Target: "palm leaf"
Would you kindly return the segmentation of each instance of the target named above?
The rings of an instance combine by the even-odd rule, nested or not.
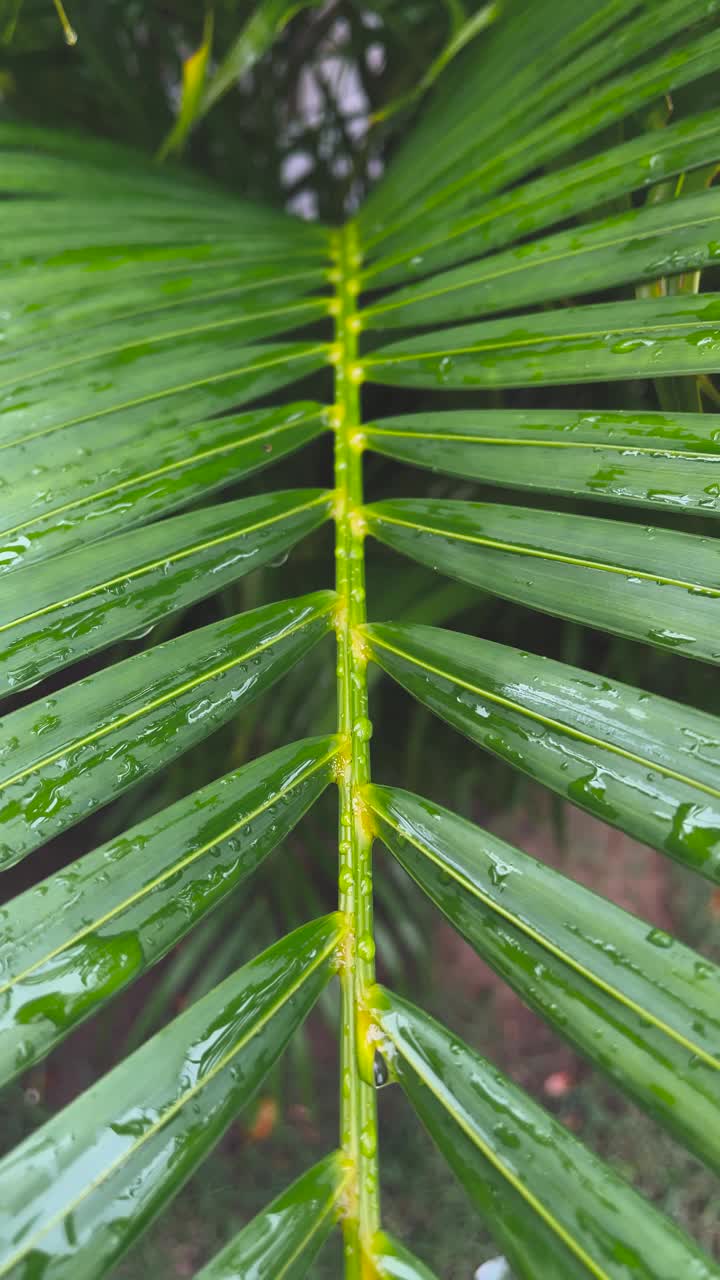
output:
[[[259,1214],[198,1274],[203,1280],[226,1280],[245,1275],[272,1276],[280,1280],[300,1280],[330,1233],[341,1210],[341,1197],[349,1179],[349,1171],[344,1167],[340,1153],[334,1153],[311,1169]]]
[[[4,917],[1,939],[4,961],[0,1023],[0,1076],[4,1081],[43,1057],[73,1028],[155,963],[258,868],[265,857],[283,840],[328,784],[338,745],[334,739],[307,740],[276,751],[212,783],[113,840],[13,900]],[[64,993],[64,980],[82,975],[78,990]]]
[[[147,1222],[179,1187],[217,1141],[240,1108],[249,1101],[292,1034],[309,1011],[334,970],[334,957],[342,932],[339,917],[331,917],[303,927],[239,970],[34,1134],[0,1164],[4,1223],[0,1275],[31,1259],[48,1259],[58,1274],[77,1274],[77,1268],[104,1269],[123,1253],[135,1236],[138,1220]]]
[[[552,660],[486,641],[426,627],[376,625],[366,630],[373,659],[415,696],[461,732],[594,815],[665,852],[715,882],[720,875],[720,777],[718,771],[718,718]]]
[[[676,414],[557,410],[480,410],[406,415],[375,421],[364,429],[373,451],[422,467],[496,485],[710,516],[720,513],[720,483],[714,477],[720,474],[720,421],[716,415],[689,413]]]
[[[491,1221],[494,1235],[520,1274],[538,1274],[559,1279],[620,1277],[624,1280],[667,1280],[679,1274],[711,1278],[718,1271],[670,1221],[642,1201],[608,1166],[602,1163],[508,1079],[432,1019],[397,996],[379,989],[373,1005],[398,1081],[481,1213]]]
[[[718,879],[720,722],[710,713],[552,659],[437,628],[478,598],[511,600],[530,636],[535,610],[706,663],[717,662],[720,576],[711,516],[718,512],[718,417],[652,408],[652,382],[718,372],[720,357],[720,295],[674,288],[672,279],[718,261],[718,197],[712,188],[656,200],[720,158],[717,112],[703,109],[648,132],[636,113],[718,71],[720,40],[714,0],[594,0],[582,5],[513,0],[484,35],[461,50],[424,115],[354,219],[332,231],[234,198],[193,173],[150,163],[124,146],[0,122],[1,402],[0,690],[9,700],[0,738],[0,866],[9,867],[61,834],[53,872],[38,852],[1,922],[0,1065],[4,1079],[24,1070],[183,940],[136,1027],[136,1043],[154,1025],[160,1003],[187,985],[194,1003],[1,1161],[2,1274],[103,1275],[199,1164],[257,1088],[336,971],[341,989],[341,1150],[309,1171],[228,1243],[202,1274],[303,1275],[337,1218],[342,1220],[347,1278],[432,1274],[381,1230],[374,1083],[397,1079],[520,1275],[617,1279],[720,1275],[687,1238],[497,1071],[419,1010],[375,986],[375,942],[397,974],[421,935],[391,874],[378,890],[384,916],[374,927],[371,846],[376,834],[452,923],[527,1002],[702,1158],[718,1167],[716,970],[705,958],[427,800],[371,781],[369,695],[383,670],[452,727],[540,783],[713,880]],[[273,890],[296,929],[238,971],[237,921],[249,920],[245,882],[334,780],[339,790],[338,916],[323,917],[322,888],[283,851]],[[421,497],[363,493],[365,450],[463,480]],[[263,5],[251,17],[202,110],[241,62],[260,55],[291,10]],[[364,535],[423,565],[389,570],[367,627]],[[312,461],[288,461],[304,445],[335,443],[334,491],[318,487]],[[271,567],[307,537],[301,582],[286,600]],[[247,479],[276,460],[297,485],[248,496]],[[393,388],[391,415],[364,421],[362,383]],[[319,525],[335,520],[335,591],[324,590]],[[530,492],[527,508],[474,494],[473,482]],[[427,591],[428,568],[460,581]],[[331,667],[321,640],[333,629],[338,648]]]
[[[715,1168],[720,1168],[720,1147],[713,1132],[712,1116],[717,1104],[720,1063],[716,1048],[718,1033],[717,987],[720,970],[664,932],[626,913],[526,855],[453,814],[406,792],[373,786],[365,794],[383,840],[394,855],[472,945],[532,1007],[575,1044]],[[692,1073],[684,1073],[689,1059],[693,1065]]]

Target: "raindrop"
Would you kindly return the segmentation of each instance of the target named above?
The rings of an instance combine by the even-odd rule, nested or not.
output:
[[[508,877],[512,874],[513,868],[501,862],[491,864],[489,875],[492,884],[499,888],[503,888]]]
[[[376,1088],[381,1088],[389,1083],[390,1076],[387,1064],[383,1056],[378,1049],[374,1053],[373,1066],[373,1082]]]
[[[674,940],[671,935],[658,928],[652,928],[646,936],[646,940],[652,945],[662,949],[667,949],[672,947]]]
[[[371,720],[367,717],[360,717],[355,722],[353,726],[353,734],[359,741],[364,742],[369,740],[372,736],[373,728]]]
[[[358,955],[364,960],[369,962],[374,958],[375,952],[375,945],[374,940],[371,935],[367,934],[360,937],[357,944]]]
[[[377,1142],[374,1130],[367,1126],[361,1130],[360,1139],[360,1147],[362,1152],[366,1157],[370,1158],[375,1155],[377,1147]]]

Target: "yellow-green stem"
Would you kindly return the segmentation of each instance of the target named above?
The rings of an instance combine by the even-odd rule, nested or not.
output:
[[[370,1051],[363,1033],[364,994],[374,982],[374,947],[372,917],[371,833],[359,802],[359,789],[370,780],[369,745],[371,726],[368,716],[365,658],[354,638],[365,617],[364,528],[360,512],[362,504],[362,445],[360,403],[361,372],[357,363],[359,321],[356,307],[360,263],[352,224],[336,234],[334,249],[336,266],[335,379],[336,586],[338,594],[337,649],[338,730],[344,742],[339,780],[339,903],[349,922],[347,947],[341,973],[342,1004],[341,1123],[343,1149],[354,1173],[345,1220],[346,1278],[357,1280],[370,1274],[369,1245],[379,1226],[376,1111]]]

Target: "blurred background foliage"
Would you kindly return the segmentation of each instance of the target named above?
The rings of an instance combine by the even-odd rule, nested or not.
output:
[[[420,91],[485,13],[478,4],[452,0],[332,0],[308,5],[291,15],[265,52],[198,121],[185,146],[183,162],[241,196],[337,223],[360,203],[422,107]],[[720,1194],[715,1180],[598,1079],[513,999],[503,999],[481,963],[443,935],[402,870],[378,851],[377,924],[380,975],[401,990],[419,991],[463,1037],[499,1062],[698,1237],[710,1252],[720,1247]],[[157,156],[181,108],[183,70],[208,34],[207,14],[195,0],[68,0],[69,44],[52,0],[0,0],[0,116],[115,139]],[[480,753],[373,671],[374,776],[418,791],[504,834],[552,863],[576,870],[579,851],[586,883],[720,960],[720,899],[646,849],[632,862],[624,836],[613,843],[591,817],[574,824],[563,802],[548,800],[503,761]],[[229,971],[301,921],[330,908],[335,896],[334,796],[327,793],[254,881],[252,893],[222,908],[108,1011],[77,1031],[44,1065],[0,1096],[0,1125],[7,1148]],[[333,1006],[330,995],[252,1115],[244,1118],[163,1220],[119,1270],[129,1280],[148,1266],[157,1277],[190,1275],[251,1214],[327,1147],[335,1130]],[[605,635],[448,583],[372,544],[368,548],[368,600],[370,619],[394,618],[453,627],[562,660],[720,714],[720,685],[710,668],[662,650]],[[272,692],[165,772],[38,853],[32,877],[51,872],[181,795],[285,741],[335,728],[335,676],[329,648],[324,644]],[[390,1097],[384,1107],[383,1172],[395,1216],[388,1224],[445,1277],[467,1280],[493,1248],[423,1135]],[[120,648],[117,657],[230,613],[327,585],[331,532],[321,529],[285,561],[254,575]],[[711,383],[675,379],[672,386],[641,382],[532,391],[533,407],[655,409],[671,401],[679,408],[717,410],[718,395]],[[366,488],[372,498],[409,494],[498,500],[498,489],[421,473],[367,454]],[[720,87],[715,76],[699,82],[578,150],[595,150],[669,119],[717,106]],[[332,483],[326,440],[273,467],[272,488]],[[215,0],[208,75],[219,65],[256,9],[240,0]],[[424,394],[369,387],[364,398],[365,418],[424,408]],[[524,407],[527,392],[432,395],[433,407]],[[556,501],[557,508],[618,516],[608,504]],[[660,513],[655,522],[707,533],[704,522]],[[298,395],[327,399],[327,382],[320,376],[297,388]],[[22,864],[2,880],[8,897],[27,886]],[[317,1263],[317,1277],[338,1274],[330,1252]],[[77,666],[77,679],[105,663],[104,655]],[[532,494],[509,492],[508,500],[533,506]],[[443,74],[463,75],[461,52]],[[283,20],[298,6],[267,6]],[[650,198],[681,196],[682,184]],[[628,290],[612,290],[586,301],[622,296]],[[701,286],[720,287],[712,272]],[[251,491],[239,484],[227,498]]]

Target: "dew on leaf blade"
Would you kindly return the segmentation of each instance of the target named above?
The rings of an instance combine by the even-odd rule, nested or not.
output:
[[[380,1051],[376,1049],[373,1061],[373,1083],[376,1088],[381,1088],[390,1083],[390,1075],[387,1063]]]
[[[674,940],[671,935],[658,928],[653,928],[646,934],[646,940],[653,946],[663,949],[667,949],[673,946]]]

